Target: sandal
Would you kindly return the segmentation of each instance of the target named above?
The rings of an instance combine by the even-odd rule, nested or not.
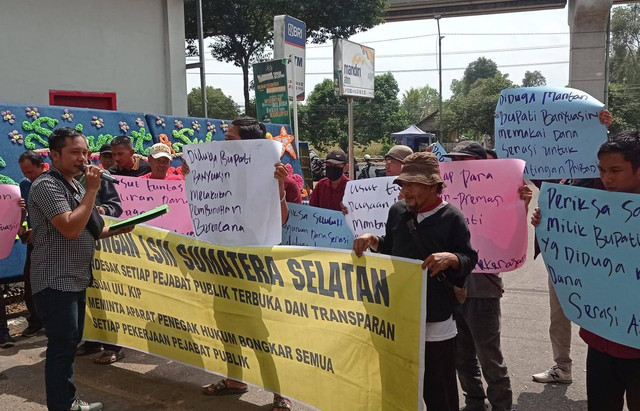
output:
[[[203,387],[203,392],[208,395],[220,396],[227,395],[233,395],[242,394],[248,392],[248,387],[238,388],[232,388],[228,387],[225,379],[223,379],[216,384],[207,385]]]
[[[103,351],[102,350],[102,344],[92,345],[88,345],[85,343],[78,347],[76,351],[76,356],[84,356],[89,355]]]
[[[102,365],[109,365],[114,363],[122,359],[126,355],[122,351],[116,352],[110,350],[106,350],[94,360],[94,363]]]
[[[281,409],[291,410],[291,401],[288,399],[284,397],[278,395],[274,395],[274,398],[272,406],[272,411],[274,410]]]

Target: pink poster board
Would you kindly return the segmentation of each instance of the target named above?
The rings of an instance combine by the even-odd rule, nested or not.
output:
[[[474,271],[499,273],[514,270],[522,266],[526,260],[527,240],[528,242],[526,214],[524,203],[519,197],[518,190],[523,184],[524,161],[515,159],[463,161],[440,163],[440,170],[446,186],[442,198],[462,211],[470,230],[472,247],[479,253],[479,261]]]
[[[149,221],[146,224],[188,235],[193,235],[193,227],[185,192],[185,186],[183,181],[163,180],[118,176],[120,183],[116,187],[122,203],[123,213],[120,218],[129,218],[166,203],[169,207],[169,213]]]
[[[19,186],[4,184],[0,186],[0,260],[9,256],[12,250],[18,230],[21,224],[21,210],[17,202],[21,198]]]

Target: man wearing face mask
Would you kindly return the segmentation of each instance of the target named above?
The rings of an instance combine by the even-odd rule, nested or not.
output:
[[[347,182],[349,179],[344,173],[347,166],[347,155],[341,150],[334,150],[327,155],[325,163],[326,169],[326,177],[320,180],[313,191],[310,198],[310,205],[316,207],[341,211],[341,203],[345,190]]]

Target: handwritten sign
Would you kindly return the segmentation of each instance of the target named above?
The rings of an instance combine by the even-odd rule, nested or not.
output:
[[[536,232],[548,272],[565,314],[569,319],[584,328],[609,340],[640,349],[640,311],[637,294],[640,275],[640,194],[619,193],[562,185],[543,183],[539,198],[539,204],[542,220]]]
[[[17,202],[21,198],[19,186],[6,184],[0,185],[0,260],[10,256],[21,221],[21,210]]]
[[[222,245],[254,245],[271,246],[281,243],[281,220],[278,184],[274,176],[274,164],[280,161],[281,143],[271,140],[230,141],[184,145],[185,157],[192,171],[186,176],[187,198],[195,236],[200,239]]]
[[[513,159],[494,160],[459,161],[440,164],[441,174],[446,186],[441,197],[462,212],[469,227],[471,235],[471,243],[474,249],[478,251],[479,257],[475,272],[503,272],[515,270],[523,265],[526,259],[527,239],[527,224],[524,203],[519,197],[518,189],[523,185],[522,175],[525,161]]]
[[[432,147],[431,152],[437,156],[439,162],[448,162],[452,160],[448,157],[444,157],[447,153],[446,151],[439,141],[436,141]]]
[[[189,212],[189,208],[185,193],[185,185],[183,181],[161,180],[119,176],[120,184],[116,186],[119,195],[122,203],[123,213],[121,217],[128,218],[138,215],[160,205],[167,204],[170,211],[164,215],[149,221],[147,224],[153,226],[170,230],[183,234],[192,235],[194,231]]]
[[[357,236],[366,233],[370,233],[379,236],[384,235],[387,218],[390,207],[398,200],[398,196],[400,192],[400,187],[393,183],[396,177],[380,177],[365,179],[348,181],[342,201],[348,211],[346,218],[348,224],[352,232]]]
[[[589,178],[598,177],[597,158],[597,151],[600,145],[607,140],[606,127],[599,122],[598,114],[603,108],[603,104],[583,91],[567,88],[536,87],[508,89],[502,91],[496,108],[495,129],[496,150],[502,158],[517,158],[527,161],[524,173],[526,177],[533,179]]]
[[[286,224],[282,226],[282,245],[308,246],[341,249],[351,249],[353,244],[354,236],[349,229],[343,213],[339,211],[325,209],[292,203],[288,203],[289,216]]]

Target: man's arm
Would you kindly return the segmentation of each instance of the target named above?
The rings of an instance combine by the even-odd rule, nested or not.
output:
[[[93,208],[100,183],[101,170],[97,167],[93,166],[87,166],[85,175],[86,183],[86,192],[79,206],[73,210],[68,210],[51,217],[47,215],[50,219],[52,224],[65,238],[72,239],[78,239],[89,219]],[[42,207],[43,201],[39,201],[39,205]],[[50,214],[45,211],[45,215]],[[62,196],[65,202],[67,200]],[[52,195],[55,193],[49,193]]]
[[[110,182],[105,180],[101,180],[100,188],[98,193],[101,205],[99,206],[103,208],[105,215],[113,217],[120,217],[123,211],[120,198],[114,184]]]

